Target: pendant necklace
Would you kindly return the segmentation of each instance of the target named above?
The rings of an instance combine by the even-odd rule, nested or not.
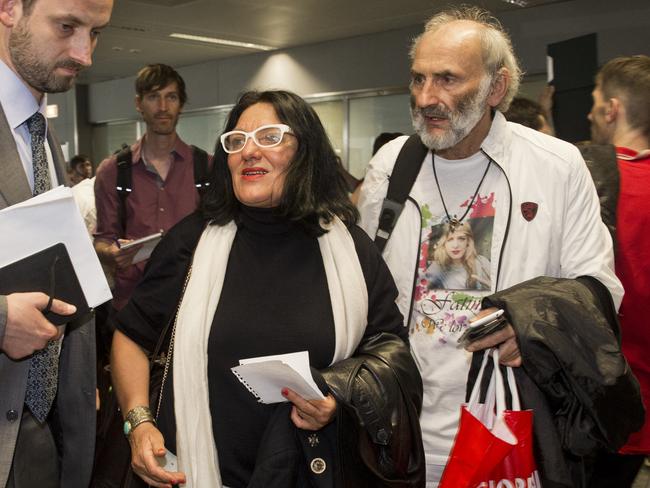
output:
[[[455,215],[452,217],[449,213],[444,199],[436,172],[435,161],[435,156],[432,150],[432,163],[434,176],[436,184],[440,197],[450,228],[450,233],[453,233],[457,227],[461,224],[471,209],[478,195],[481,186],[488,172],[492,162],[492,158],[488,158],[488,163],[469,204],[461,217],[459,218]]]

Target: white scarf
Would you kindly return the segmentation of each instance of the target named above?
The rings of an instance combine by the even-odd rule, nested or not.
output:
[[[209,225],[204,231],[195,250],[192,266],[192,273],[180,306],[176,327],[173,360],[173,373],[179,471],[186,473],[186,488],[209,487],[222,488],[216,446],[213,435],[209,402],[209,389],[207,373],[207,350],[209,334],[223,285],[228,259],[237,228],[234,222],[223,226]],[[345,226],[338,218],[334,218],[326,233],[318,239],[324,266],[332,305],[335,329],[335,350],[332,364],[351,356],[362,338],[367,322],[368,297],[365,281],[352,238]]]

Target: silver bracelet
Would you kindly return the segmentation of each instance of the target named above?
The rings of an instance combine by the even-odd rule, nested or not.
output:
[[[125,436],[128,438],[134,429],[139,425],[146,422],[156,424],[155,419],[149,407],[147,406],[137,406],[128,411],[123,427]]]

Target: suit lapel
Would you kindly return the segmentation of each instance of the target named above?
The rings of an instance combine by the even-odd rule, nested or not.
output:
[[[30,198],[32,195],[24,169],[17,150],[13,132],[7,121],[1,105],[0,106],[0,194],[6,203],[0,202],[0,207],[7,205],[12,205]]]
[[[56,173],[59,185],[70,186],[69,176],[66,170],[66,162],[62,152],[60,143],[53,129],[49,123],[48,126],[48,143],[52,153]]]

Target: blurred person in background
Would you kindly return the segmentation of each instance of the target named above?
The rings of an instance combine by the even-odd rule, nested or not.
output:
[[[69,163],[70,170],[69,173],[70,181],[73,186],[86,179],[92,178],[93,174],[93,165],[88,156],[81,154],[79,154],[72,157]]]
[[[639,381],[646,408],[650,405],[650,321],[648,313],[650,295],[650,57],[645,55],[614,58],[603,66],[596,76],[592,108],[588,117],[591,123],[592,145],[585,145],[582,149],[600,195],[603,218],[615,235],[615,270],[625,289],[619,316],[622,338],[622,349]],[[595,463],[595,473],[589,486],[595,488],[629,488],[646,456],[650,455],[650,415],[646,414],[646,420],[641,430],[632,434],[626,443],[618,453],[601,452]]]
[[[510,107],[504,114],[506,120],[523,125],[549,135],[554,135],[554,131],[548,121],[544,110],[540,104],[527,98],[515,97],[511,103]]]

